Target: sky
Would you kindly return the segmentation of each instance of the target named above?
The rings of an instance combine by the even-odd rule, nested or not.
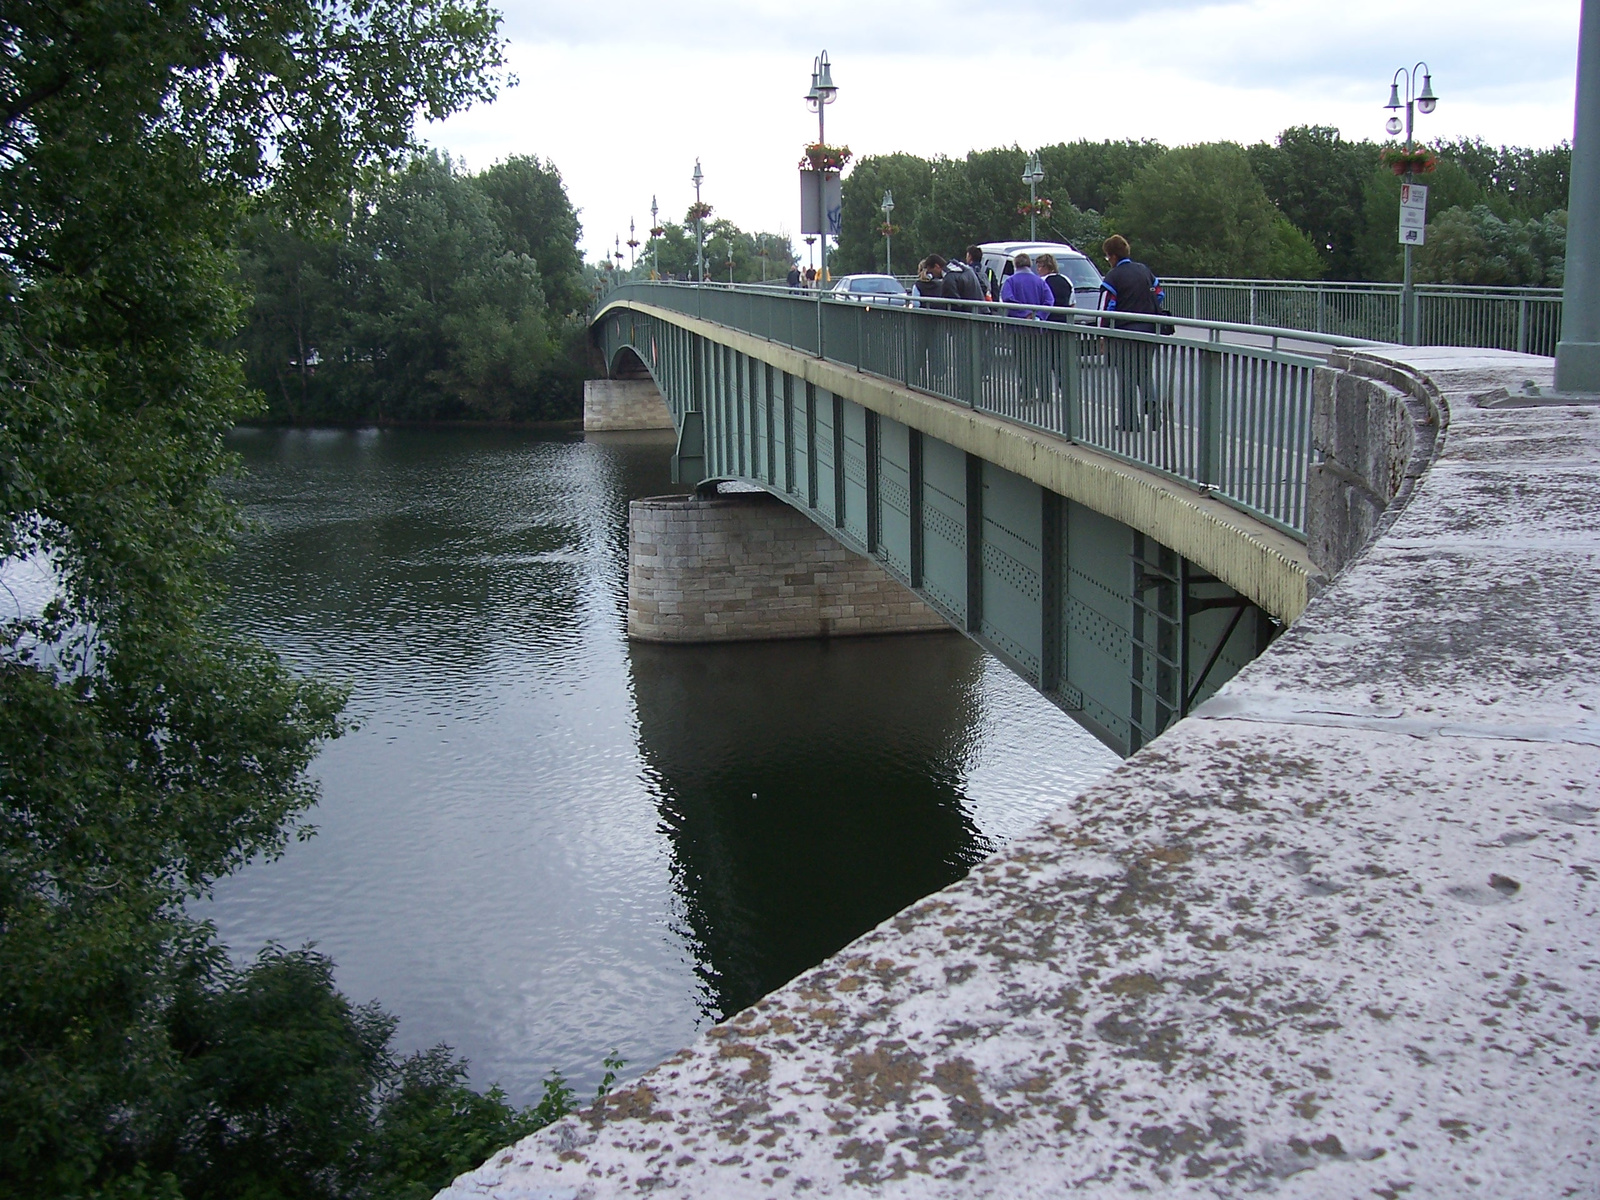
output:
[[[1201,0],[808,0],[610,0],[606,3],[502,0],[509,69],[518,80],[494,101],[424,128],[423,139],[478,170],[511,155],[537,155],[559,167],[583,224],[583,250],[593,259],[627,238],[630,217],[645,241],[652,195],[664,218],[680,220],[694,197],[691,175],[701,160],[704,200],[743,229],[794,232],[799,222],[797,166],[803,147],[817,137],[817,119],[803,102],[815,56],[826,48],[840,92],[826,112],[828,142],[848,144],[856,156],[901,151],[959,157],[971,150],[1016,144],[1025,149],[1082,138],[1152,138],[1172,146],[1224,138],[1250,144],[1297,124],[1335,125],[1348,138],[1384,139],[1385,103],[1395,68],[1426,60],[1440,101],[1435,113],[1417,118],[1418,139],[1480,137],[1493,144],[1548,145],[1571,137],[1579,0],[1378,0],[1205,2]]]

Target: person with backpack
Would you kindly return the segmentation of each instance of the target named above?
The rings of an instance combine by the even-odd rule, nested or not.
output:
[[[1160,427],[1160,411],[1154,372],[1155,345],[1140,339],[1108,338],[1107,362],[1119,375],[1119,407],[1117,429],[1126,433],[1143,431],[1145,415],[1150,418],[1152,430]],[[1147,265],[1132,260],[1129,241],[1116,233],[1102,243],[1109,269],[1101,281],[1101,309],[1119,314],[1158,315],[1163,309],[1164,294],[1159,280]],[[1112,328],[1144,334],[1159,333],[1157,322],[1105,318],[1102,323]]]

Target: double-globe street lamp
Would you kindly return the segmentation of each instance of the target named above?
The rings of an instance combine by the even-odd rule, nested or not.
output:
[[[659,281],[659,254],[658,231],[660,227],[658,215],[659,211],[656,197],[653,193],[650,210],[651,214],[650,243],[651,267],[651,278]]]
[[[1044,178],[1044,173],[1036,151],[1030,156],[1021,179],[1029,188],[1030,241],[1037,242],[1037,186]]]
[[[892,190],[886,189],[880,205],[884,218],[884,234],[886,242],[886,274],[892,275],[892,214],[895,204],[892,194]]]
[[[835,101],[838,88],[833,82],[828,54],[825,48],[814,61],[810,89],[804,98],[808,107],[818,115],[818,145],[825,146],[825,107]],[[822,171],[818,189],[819,203],[819,222],[820,248],[819,284],[827,278],[827,204],[826,172]]]
[[[1405,133],[1405,149],[1408,157],[1414,149],[1414,122],[1416,111],[1427,115],[1435,110],[1438,99],[1431,87],[1431,70],[1425,62],[1420,62],[1408,71],[1405,67],[1398,68],[1392,79],[1390,97],[1385,107],[1392,113],[1386,124],[1386,131],[1393,137]],[[1403,344],[1415,344],[1415,323],[1413,270],[1413,242],[1404,239],[1406,232],[1402,230],[1404,262],[1401,308],[1401,339]],[[1413,166],[1408,160],[1402,180],[1413,172]],[[1417,75],[1420,71],[1422,80],[1420,91],[1415,90]],[[1402,109],[1405,113],[1403,123],[1399,114]],[[1402,81],[1404,86],[1404,101],[1401,93]]]
[[[705,279],[701,230],[702,218],[701,186],[704,178],[700,162],[697,156],[692,179],[695,190],[694,225],[696,248],[696,283],[702,283]]]

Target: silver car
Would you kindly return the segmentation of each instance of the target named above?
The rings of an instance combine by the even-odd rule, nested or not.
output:
[[[855,302],[905,306],[909,302],[904,285],[893,276],[884,274],[853,274],[839,277],[832,286],[831,293],[832,298]]]

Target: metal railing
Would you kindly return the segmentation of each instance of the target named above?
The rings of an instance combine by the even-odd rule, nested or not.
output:
[[[1163,278],[1168,309],[1180,315],[1255,325],[1268,325],[1389,342],[1399,339],[1402,293],[1400,284],[1297,281]],[[1553,357],[1563,318],[1561,289],[1419,284],[1414,287],[1415,322],[1418,344],[1493,348]]]
[[[1146,323],[1140,328],[1107,328],[1094,310],[1055,310],[1056,320],[1023,320],[1023,306],[971,305],[977,312],[954,311],[961,302],[940,301],[940,308],[855,303],[777,288],[630,282],[611,291],[599,303],[635,302],[695,317],[782,344],[1086,446],[1193,486],[1298,537],[1305,537],[1305,487],[1310,455],[1312,375],[1327,346],[1367,344],[1362,338],[1174,316],[1175,336],[1163,336]]]

